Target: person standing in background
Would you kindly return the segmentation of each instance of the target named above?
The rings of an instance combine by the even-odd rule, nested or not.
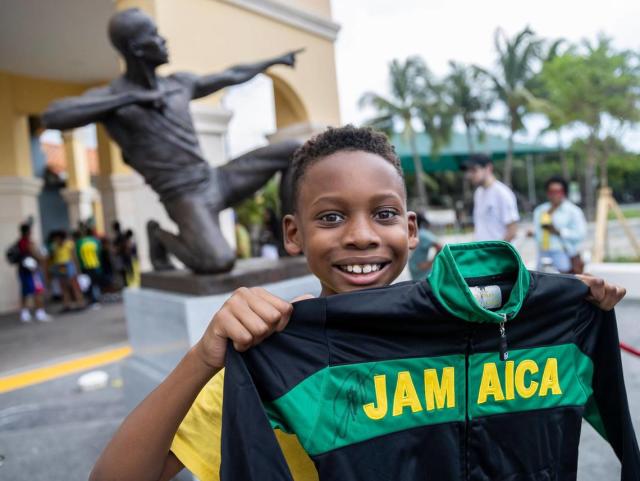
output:
[[[140,268],[136,241],[132,230],[128,229],[125,233],[124,242],[124,256],[123,258],[125,265],[127,280],[127,287],[138,287],[140,284]]]
[[[118,221],[114,221],[112,227],[114,235],[112,244],[114,253],[114,259],[113,269],[117,276],[117,280],[123,287],[127,287],[128,283],[127,272],[127,261],[128,259],[126,251],[127,250],[125,233],[122,231],[120,223]]]
[[[544,258],[549,259],[554,268],[560,272],[582,274],[581,261],[579,251],[580,245],[586,236],[586,221],[582,210],[567,199],[568,187],[567,181],[559,176],[553,176],[544,183],[548,201],[535,208],[533,216],[534,232],[539,252],[538,261],[538,269],[542,268]]]
[[[493,240],[502,240],[510,242],[515,238],[517,231],[517,224],[520,219],[515,195],[511,189],[503,183],[496,179],[492,159],[486,155],[478,154],[470,157],[462,164],[461,169],[465,171],[465,175],[476,188],[474,195],[473,220],[474,224],[474,240],[478,241]]]
[[[425,215],[421,213],[417,213],[418,233],[418,244],[411,256],[408,263],[411,276],[413,280],[425,279],[431,269],[433,261],[429,259],[429,252],[433,246],[436,255],[442,249],[442,245],[434,234],[429,230],[430,224]]]
[[[82,226],[80,232],[80,236],[76,243],[77,254],[81,270],[84,274],[88,275],[91,281],[91,285],[89,289],[89,297],[91,304],[95,304],[99,303],[101,292],[100,286],[102,282],[101,247],[99,240],[91,233],[89,226]]]
[[[36,320],[43,322],[48,322],[54,320],[46,312],[44,308],[44,298],[45,287],[40,268],[45,263],[45,259],[31,238],[31,221],[20,225],[20,237],[16,245],[18,253],[16,260],[21,287],[21,303],[20,320],[23,322],[30,322],[32,318],[29,304],[33,301]]]
[[[63,299],[63,312],[67,312],[76,309],[80,309],[84,307],[84,302],[81,290],[77,282],[78,262],[75,250],[75,243],[69,238],[67,233],[61,230],[52,234],[52,250],[50,254],[50,267],[52,276],[59,281]]]

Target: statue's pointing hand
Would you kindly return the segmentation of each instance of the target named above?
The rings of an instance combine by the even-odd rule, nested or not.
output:
[[[282,56],[281,59],[281,63],[288,66],[293,67],[295,66],[296,59],[296,55],[305,51],[305,50],[306,49],[302,48],[287,53]]]

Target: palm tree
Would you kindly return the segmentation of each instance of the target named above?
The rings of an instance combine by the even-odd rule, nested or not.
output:
[[[408,57],[405,62],[395,59],[389,65],[390,97],[385,97],[373,92],[365,92],[359,100],[360,107],[373,107],[377,112],[375,117],[365,123],[370,126],[385,131],[388,135],[392,135],[395,125],[401,125],[403,137],[410,147],[414,164],[419,207],[426,208],[427,204],[427,197],[421,160],[417,147],[416,134],[412,122],[419,117],[420,92],[428,72],[425,63],[418,57]]]
[[[494,99],[489,95],[487,95],[486,90],[482,84],[482,79],[477,69],[453,61],[449,61],[450,72],[446,79],[455,115],[460,117],[464,124],[469,154],[475,153],[474,136],[474,130],[477,138],[481,133],[480,125],[483,121],[487,121],[485,113],[490,109]]]
[[[443,147],[450,141],[454,119],[456,113],[446,84],[438,82],[430,76],[425,79],[424,86],[420,92],[418,106],[419,117],[424,127],[426,133],[429,137],[431,141],[431,148],[430,155],[433,160],[437,159]]]
[[[551,132],[555,132],[557,137],[557,147],[561,164],[562,174],[565,179],[569,180],[570,176],[567,158],[562,141],[562,129],[566,127],[570,122],[568,113],[564,111],[552,102],[552,97],[551,93],[545,84],[544,80],[547,75],[545,71],[551,66],[554,59],[559,56],[559,48],[564,43],[564,39],[558,39],[551,44],[543,58],[542,69],[530,80],[530,89],[536,99],[530,105],[532,111],[538,111],[542,113],[547,117],[548,123],[546,127],[539,133],[542,135]],[[573,51],[571,47],[566,52]]]
[[[504,169],[503,180],[507,185],[511,185],[513,158],[514,133],[524,128],[523,118],[527,111],[527,107],[534,98],[529,88],[530,82],[535,74],[534,68],[539,57],[542,46],[542,40],[536,37],[533,31],[527,27],[510,40],[501,28],[495,31],[495,46],[498,55],[496,72],[491,72],[480,67],[476,67],[478,71],[487,76],[493,84],[493,91],[506,108],[507,114],[506,123],[509,129],[508,148]]]

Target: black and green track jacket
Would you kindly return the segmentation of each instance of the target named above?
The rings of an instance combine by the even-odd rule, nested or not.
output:
[[[502,241],[447,245],[436,258],[430,279],[298,302],[287,329],[241,355],[228,349],[224,389],[221,480],[270,481],[292,479],[273,432],[273,426],[295,434],[315,463],[322,481],[411,481],[416,480],[549,481],[575,480],[582,417],[588,420],[612,447],[622,464],[622,481],[640,480],[640,456],[630,417],[620,358],[614,312],[604,312],[584,300],[588,287],[573,277],[527,271],[513,246]],[[481,293],[490,293],[494,299],[486,302]]]

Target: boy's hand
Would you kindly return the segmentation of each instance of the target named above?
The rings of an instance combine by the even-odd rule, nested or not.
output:
[[[259,287],[247,288],[242,287],[236,290],[214,316],[200,341],[196,344],[195,349],[204,363],[213,369],[218,370],[224,366],[227,343],[228,339],[232,340],[235,349],[242,352],[259,343],[274,332],[283,330],[289,321],[293,308],[291,304]]]
[[[589,274],[575,275],[579,279],[588,286],[590,290],[587,300],[597,306],[601,309],[607,311],[611,310],[626,294],[626,288],[607,283],[603,279],[595,277]]]

